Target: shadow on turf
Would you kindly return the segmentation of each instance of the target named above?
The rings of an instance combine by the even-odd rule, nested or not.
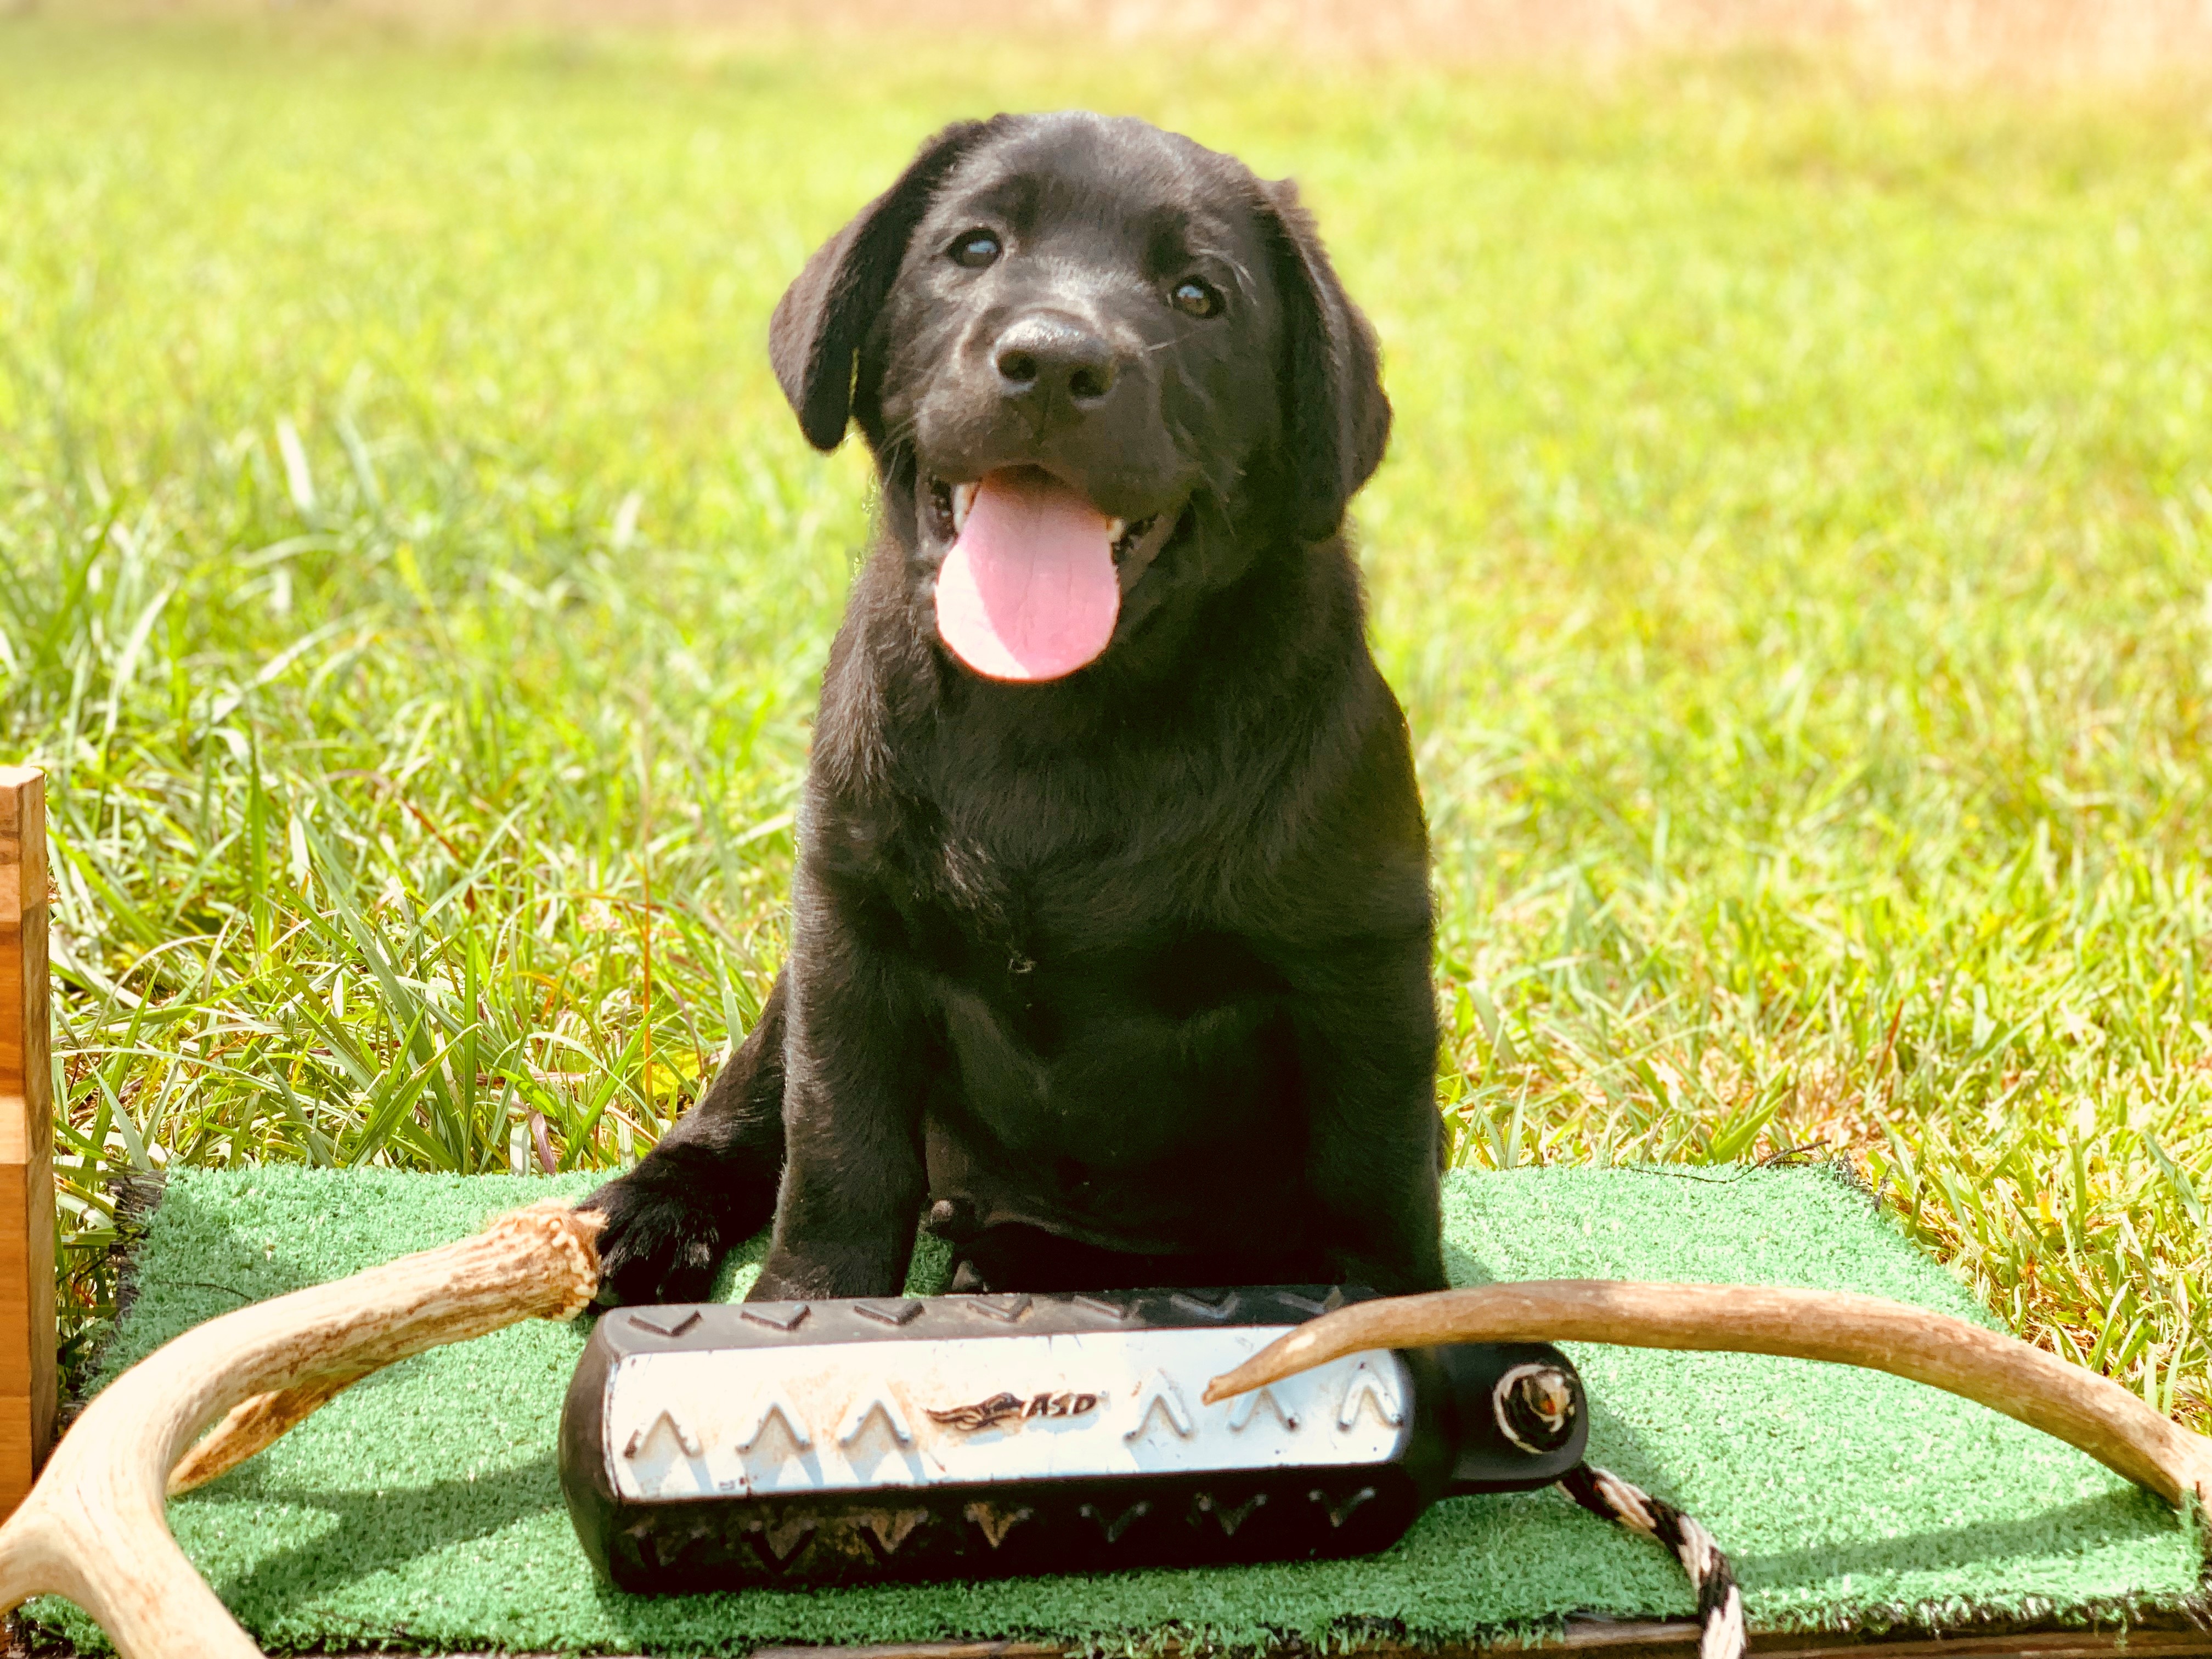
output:
[[[1443,1251],[1448,1283],[1454,1289],[1475,1288],[1498,1282],[1496,1276],[1476,1256],[1447,1236],[1443,1242]]]
[[[551,1449],[524,1463],[468,1479],[449,1479],[424,1486],[369,1492],[302,1490],[288,1483],[267,1489],[251,1463],[209,1487],[195,1502],[257,1510],[273,1503],[328,1514],[337,1523],[315,1540],[272,1553],[241,1576],[214,1585],[225,1602],[251,1619],[256,1609],[275,1606],[298,1607],[320,1591],[338,1589],[377,1573],[402,1568],[423,1553],[486,1537],[562,1504],[555,1454]]]
[[[2137,1488],[2122,1487],[2030,1515],[1885,1536],[1850,1535],[1796,1549],[1731,1553],[1737,1577],[1748,1589],[1811,1586],[1838,1577],[1904,1569],[1920,1573],[1944,1572],[2015,1559],[2033,1560],[2079,1553],[2141,1538],[2147,1518],[2180,1528],[2187,1523],[2154,1494]],[[1595,1396],[1590,1401],[1591,1430],[1589,1459],[1665,1495],[1671,1483],[1670,1474],[1635,1425]],[[1699,1517],[1725,1534],[1725,1520],[1710,1514]],[[1607,1523],[1589,1516],[1589,1525],[1611,1534]],[[1460,1284],[1458,1263],[1451,1263],[1454,1281]],[[1909,1609],[1899,1613],[1901,1622],[1912,1621]],[[1820,1518],[1808,1512],[1808,1528]]]
[[[118,1204],[118,1243],[109,1260],[116,1279],[116,1316],[101,1329],[84,1335],[70,1389],[62,1401],[64,1427],[75,1419],[90,1397],[128,1366],[189,1329],[249,1305],[312,1285],[317,1280],[234,1225],[224,1208],[199,1202],[187,1188],[148,1177],[135,1177],[128,1183],[110,1183]],[[193,1277],[165,1273],[148,1283],[141,1279],[138,1262],[148,1233],[158,1226],[172,1254],[194,1261]],[[127,1347],[112,1346],[127,1334]]]
[[[1812,1584],[1847,1573],[1864,1574],[1889,1566],[1909,1566],[1914,1572],[1937,1572],[2017,1558],[2040,1559],[2061,1551],[2071,1554],[2141,1538],[2147,1512],[2183,1526],[2180,1517],[2152,1493],[2132,1488],[2110,1492],[2031,1516],[1927,1530],[1881,1539],[1852,1538],[1800,1549],[1734,1556],[1739,1579],[1749,1587],[1778,1583]]]

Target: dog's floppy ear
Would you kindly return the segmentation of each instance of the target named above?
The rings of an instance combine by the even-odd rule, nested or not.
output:
[[[1392,413],[1381,382],[1379,353],[1371,326],[1344,291],[1291,180],[1263,183],[1263,228],[1270,240],[1273,274],[1285,313],[1285,441],[1296,531],[1307,542],[1324,540],[1340,530],[1346,505],[1382,459]]]
[[[902,176],[815,253],[776,306],[769,327],[769,353],[775,373],[808,441],[825,453],[840,445],[851,413],[858,354],[902,263],[909,240],[939,185],[958,161],[996,123],[971,121],[950,125],[927,142]]]

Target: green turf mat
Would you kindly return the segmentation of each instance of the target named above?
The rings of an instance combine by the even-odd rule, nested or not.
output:
[[[583,1332],[538,1324],[420,1357],[356,1387],[262,1457],[169,1509],[175,1532],[230,1606],[267,1645],[725,1653],[772,1642],[851,1643],[995,1636],[1064,1638],[1115,1647],[1164,1632],[1240,1646],[1381,1634],[1457,1640],[1542,1626],[1569,1613],[1671,1616],[1691,1610],[1680,1571],[1662,1551],[1583,1514],[1554,1492],[1442,1504],[1393,1551],[1363,1561],[841,1591],[638,1599],[602,1589],[586,1566],[560,1500],[554,1458],[556,1413]],[[2199,1595],[2204,1551],[2197,1528],[2084,1456],[1979,1407],[1880,1375],[1761,1357],[1662,1353],[1575,1346],[1595,1403],[1591,1455],[1689,1509],[1734,1553],[1754,1622],[1779,1626],[1952,1626],[1982,1618],[2066,1621],[2175,1607]],[[1822,1169],[1692,1172],[1547,1169],[1449,1178],[1449,1261],[1457,1282],[1572,1275],[1753,1282],[1857,1289],[1984,1320],[1960,1285],[1907,1244],[1863,1192]],[[591,1182],[257,1169],[176,1174],[137,1257],[141,1293],[107,1356],[109,1375],[188,1326],[234,1307],[465,1235],[497,1212],[547,1195],[580,1196]],[[50,1601],[33,1614],[88,1642],[88,1622]],[[942,1261],[918,1267],[915,1290],[931,1291]]]

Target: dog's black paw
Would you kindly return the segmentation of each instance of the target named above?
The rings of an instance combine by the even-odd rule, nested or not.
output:
[[[726,1237],[723,1215],[714,1207],[700,1204],[684,1184],[654,1179],[654,1173],[641,1169],[598,1188],[578,1206],[599,1212],[607,1218],[598,1243],[601,1263],[600,1302],[608,1305],[705,1301],[710,1297],[720,1260],[734,1240]]]

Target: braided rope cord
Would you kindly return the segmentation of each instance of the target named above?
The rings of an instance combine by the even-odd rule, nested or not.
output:
[[[1741,1594],[1729,1560],[1705,1527],[1693,1517],[1604,1468],[1583,1462],[1559,1480],[1559,1488],[1585,1509],[1663,1545],[1676,1555],[1689,1575],[1696,1596],[1700,1626],[1699,1659],[1743,1659],[1747,1644]]]

